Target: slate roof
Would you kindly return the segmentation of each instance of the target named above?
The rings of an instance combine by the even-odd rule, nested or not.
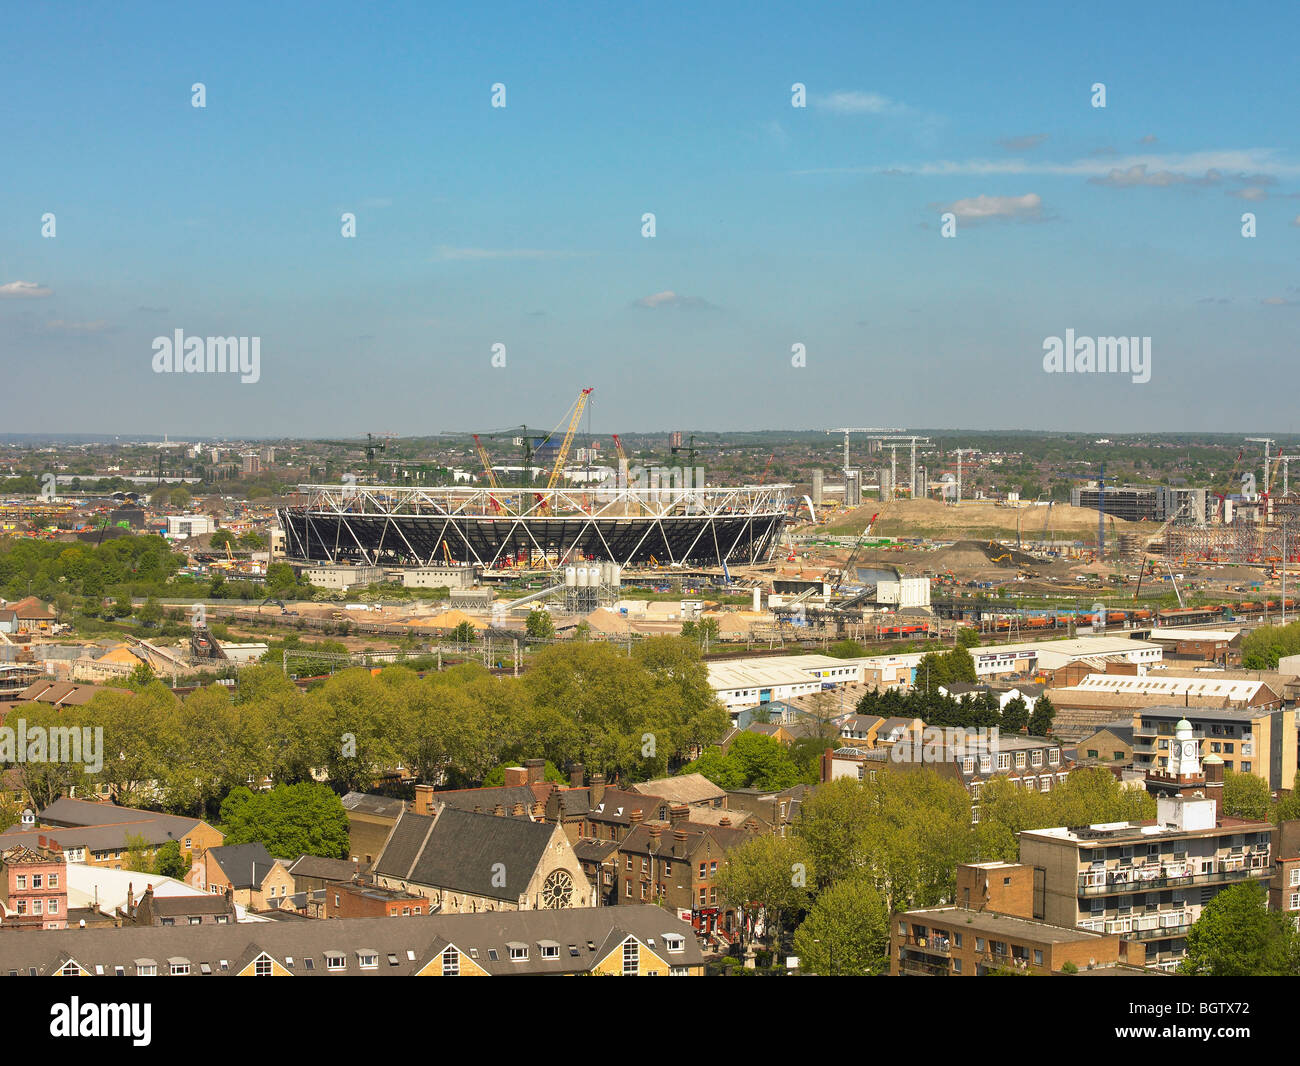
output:
[[[435,816],[406,813],[399,819],[374,867],[375,874],[425,886],[514,902],[523,895],[557,828],[549,823],[463,811],[448,805]],[[500,870],[498,864],[504,867],[504,885],[492,884]]]
[[[346,810],[367,814],[396,817],[407,807],[405,801],[385,796],[356,792],[348,792],[342,799],[342,804]]]
[[[489,912],[477,914],[283,921],[220,925],[17,931],[4,934],[4,959],[0,963],[0,975],[50,975],[71,958],[92,974],[113,975],[120,964],[126,975],[135,975],[139,961],[150,960],[166,975],[169,959],[187,960],[191,976],[235,974],[264,952],[283,967],[293,958],[292,972],[299,976],[403,976],[415,973],[451,943],[490,974],[527,975],[583,973],[631,934],[673,965],[700,966],[704,958],[690,925],[653,904],[611,907]],[[513,942],[529,946],[527,961],[511,961],[506,944]],[[557,959],[543,959],[537,945],[545,941],[560,945]],[[345,967],[332,971],[325,967],[325,952],[342,954]],[[376,952],[378,968],[362,970],[358,952]],[[680,952],[667,952],[663,938],[667,933],[683,938]]]
[[[261,842],[221,846],[208,849],[207,854],[223,871],[233,887],[240,889],[260,887],[276,862]]]
[[[369,869],[366,864],[359,865],[348,860],[309,855],[301,855],[289,868],[289,873],[294,876],[307,877],[330,881],[350,881],[354,875]]]

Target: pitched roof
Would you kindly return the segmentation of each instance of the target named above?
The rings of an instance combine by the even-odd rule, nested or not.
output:
[[[645,795],[658,797],[677,803],[699,803],[725,798],[726,792],[698,772],[671,777],[652,780],[631,786],[632,791]]]
[[[418,972],[450,944],[490,974],[555,975],[586,972],[630,935],[674,966],[701,966],[703,954],[689,924],[653,904],[612,907],[488,912],[473,914],[260,922],[256,923],[17,931],[6,933],[0,974],[51,975],[71,959],[91,974],[113,975],[118,965],[130,976],[150,960],[166,975],[169,960],[189,962],[189,976],[235,975],[263,953],[298,976],[406,976]],[[527,945],[527,960],[511,960],[508,943]],[[555,958],[543,958],[538,948],[543,942],[560,946]],[[375,968],[361,969],[361,952],[377,955]],[[342,967],[331,971],[324,960],[327,953],[342,957]],[[680,951],[668,952],[664,936],[680,937]]]
[[[338,859],[304,854],[289,867],[289,873],[296,877],[308,877],[331,881],[350,881],[359,870],[368,868],[345,859]]]
[[[477,813],[444,806],[435,817],[404,813],[394,828],[374,868],[376,874],[421,885],[515,902],[523,895],[557,828],[547,823]],[[504,885],[493,883],[504,879]]]
[[[406,805],[404,800],[380,795],[356,792],[348,792],[342,799],[342,804],[346,810],[361,813],[395,817],[405,810]]]
[[[261,842],[208,848],[207,854],[227,876],[232,886],[236,888],[259,888],[278,861],[272,857]]]

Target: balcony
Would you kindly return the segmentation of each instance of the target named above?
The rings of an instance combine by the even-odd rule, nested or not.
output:
[[[1082,897],[1139,893],[1161,888],[1208,885],[1253,879],[1266,879],[1272,872],[1267,851],[1247,857],[1242,855],[1233,860],[1225,860],[1224,869],[1196,874],[1179,874],[1167,872],[1171,864],[1166,864],[1166,872],[1154,877],[1135,876],[1136,867],[1126,874],[1113,870],[1081,873],[1078,880],[1078,894]]]
[[[901,957],[898,962],[898,971],[900,976],[948,976],[952,974],[947,964],[939,964],[927,962],[915,958]]]
[[[939,935],[931,933],[924,936],[909,935],[902,938],[903,942],[909,946],[931,954],[937,954],[946,956],[950,954],[951,942],[947,936]]]

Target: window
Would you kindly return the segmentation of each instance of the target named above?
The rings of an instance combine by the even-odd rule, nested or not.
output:
[[[1033,952],[1033,960],[1035,966],[1043,966],[1043,959],[1044,959],[1042,950],[1036,949]]]
[[[255,960],[254,969],[254,976],[273,976],[273,963],[269,956],[262,954]]]
[[[136,970],[137,976],[157,976],[157,967],[154,962],[146,960],[138,960],[136,964]]]
[[[1300,886],[1300,867],[1292,867],[1289,873],[1289,883],[1291,887],[1295,887]]]
[[[632,887],[632,882],[629,878],[626,882],[626,897],[631,898],[633,894]]]
[[[716,860],[710,863],[710,868],[709,873],[710,877],[716,876],[718,864]]]
[[[69,960],[60,970],[61,976],[80,976],[80,967],[75,961]]]
[[[1009,753],[999,753],[997,757],[997,767],[999,771],[1005,771],[1010,769],[1010,757]]]
[[[962,973],[962,960],[959,958],[953,958],[952,963],[953,973],[958,974]]]
[[[346,968],[346,958],[343,954],[327,952],[325,955],[325,961],[328,970],[342,970]]]
[[[1060,761],[1060,753],[1058,749],[1051,749],[1048,753],[1048,764],[1054,766],[1059,765]]]
[[[378,969],[378,956],[376,953],[364,952],[358,952],[359,964],[361,969]]]
[[[54,915],[59,912],[59,902],[57,898],[52,898],[47,900],[47,914]]]
[[[985,949],[985,940],[981,937],[976,937],[976,951],[982,953]]]
[[[518,944],[509,945],[510,960],[519,962],[528,960],[528,949],[526,945]]]
[[[170,974],[174,976],[190,974],[190,966],[189,962],[175,961],[170,964]]]
[[[962,948],[962,933],[959,931],[954,931],[953,938],[954,946],[958,948]]]
[[[555,943],[543,943],[539,945],[541,959],[555,959],[559,958],[559,945]]]
[[[442,955],[442,972],[443,976],[460,976],[460,953],[454,948],[447,948]]]
[[[665,934],[663,938],[666,950],[670,952],[680,952],[684,950],[685,940],[683,936],[676,934]]]
[[[1043,753],[1041,749],[1031,752],[1031,765],[1035,767],[1041,767],[1043,764]]]
[[[626,870],[631,872],[632,868],[632,857],[630,854],[626,856]]]
[[[1018,769],[1023,769],[1026,765],[1026,757],[1025,752],[1021,751],[1015,753],[1015,767]]]
[[[34,899],[32,902],[32,911],[33,915],[38,915],[43,913],[43,900],[39,899]]]
[[[54,889],[59,887],[59,875],[56,873],[50,873],[48,881],[48,888]]]
[[[639,944],[634,940],[630,939],[623,944],[623,976],[636,976],[639,971]]]
[[[17,890],[25,890],[27,887],[27,875],[18,874],[17,877]]]
[[[38,889],[43,887],[43,875],[37,874],[32,874],[32,889]]]
[[[1300,892],[1292,892],[1289,896],[1289,905],[1288,909],[1293,910],[1300,909]]]
[[[707,875],[707,863],[701,862],[699,865],[699,879],[705,879]]]

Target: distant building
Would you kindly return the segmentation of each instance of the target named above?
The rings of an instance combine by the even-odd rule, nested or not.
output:
[[[32,846],[19,844],[7,848],[0,853],[0,930],[23,929],[57,930],[67,928],[67,901],[66,858],[57,847],[52,847],[42,838]],[[0,959],[4,956],[4,941],[0,941]]]

